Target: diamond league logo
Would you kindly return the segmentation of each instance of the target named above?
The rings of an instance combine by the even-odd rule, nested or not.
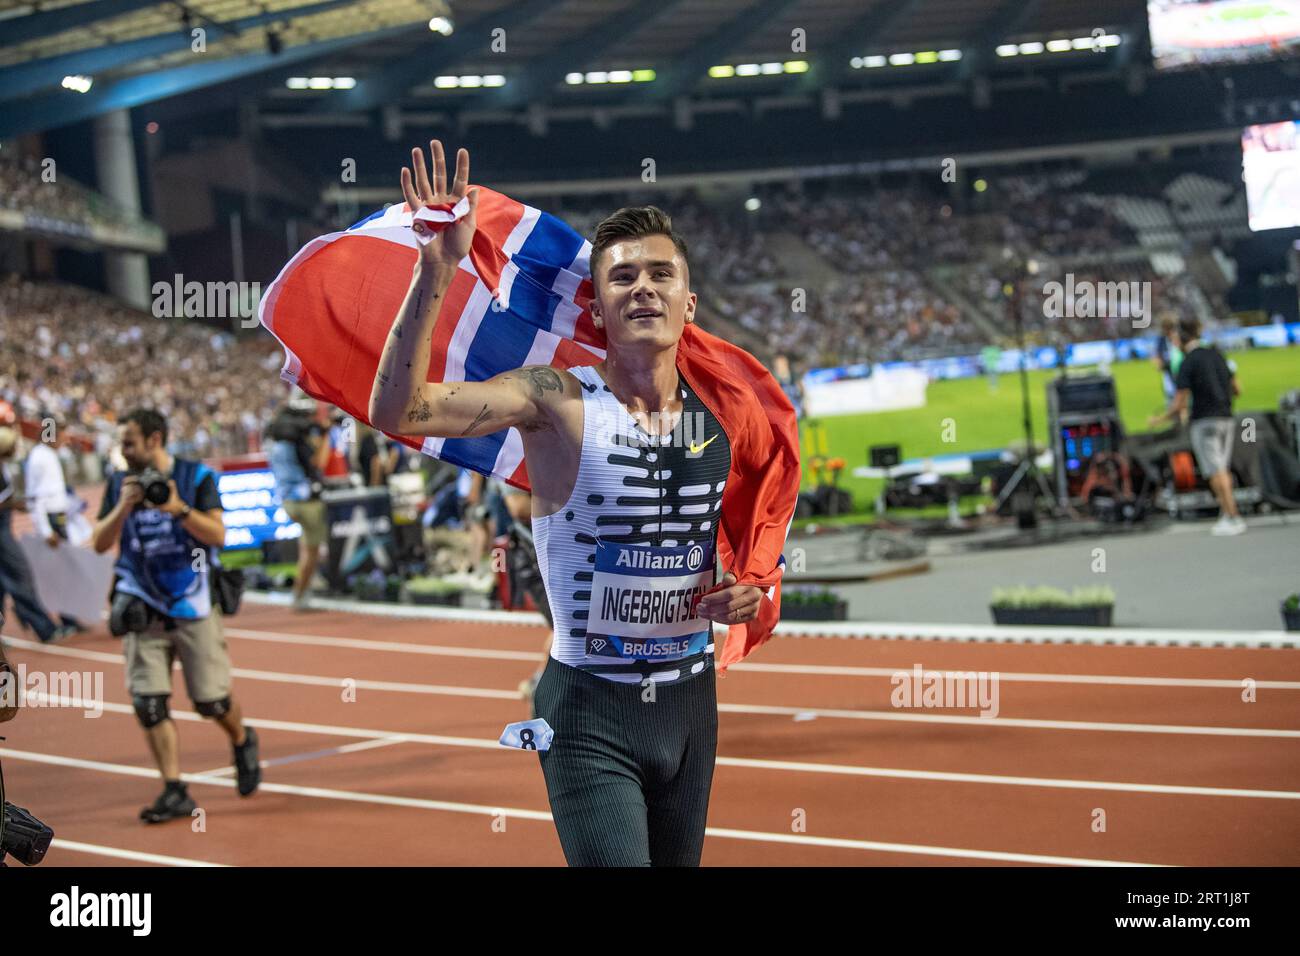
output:
[[[687,565],[690,570],[696,570],[701,566],[703,559],[703,548],[697,545],[691,548],[687,556]]]

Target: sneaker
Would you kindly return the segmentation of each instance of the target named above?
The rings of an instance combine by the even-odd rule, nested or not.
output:
[[[155,824],[178,818],[190,817],[197,806],[183,786],[178,788],[167,787],[151,806],[141,809],[140,818],[144,822]]]
[[[58,644],[79,633],[79,629],[75,626],[69,625],[64,625],[58,627],[54,630],[49,638],[42,639],[42,643],[47,644]]]
[[[261,781],[261,770],[259,758],[258,738],[255,729],[245,726],[246,738],[244,745],[234,747],[234,764],[237,776],[238,790],[241,796],[248,796],[256,790]]]
[[[307,613],[319,611],[323,609],[313,604],[310,597],[305,594],[299,598],[292,601],[291,606],[292,611],[296,613]]]
[[[1246,531],[1246,525],[1243,519],[1222,514],[1211,529],[1211,534],[1217,536],[1232,536],[1241,534]]]

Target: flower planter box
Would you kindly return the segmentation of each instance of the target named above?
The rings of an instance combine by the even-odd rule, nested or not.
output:
[[[428,605],[459,607],[461,603],[461,592],[457,591],[444,593],[407,591],[412,604],[429,606]]]
[[[783,604],[781,610],[781,619],[789,621],[842,621],[847,620],[847,612],[848,606],[846,601],[841,600],[833,603],[803,604],[797,603]]]
[[[382,586],[361,586],[357,588],[355,593],[358,600],[387,603],[397,603],[400,598],[400,588],[393,588]]]
[[[1113,605],[1071,608],[1055,607],[990,607],[994,623],[1000,625],[1033,626],[1085,626],[1108,627],[1112,625]]]
[[[1300,632],[1300,609],[1290,610],[1283,607],[1282,612],[1284,624],[1284,629],[1289,632]]]

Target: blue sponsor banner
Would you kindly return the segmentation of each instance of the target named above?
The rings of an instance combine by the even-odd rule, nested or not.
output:
[[[1066,346],[1065,363],[1067,367],[1106,364],[1122,361],[1151,359],[1157,352],[1159,335],[1119,340],[1100,340],[1071,343]],[[1283,347],[1300,343],[1300,322],[1215,330],[1204,335],[1207,342],[1227,348],[1256,347],[1260,348]],[[877,368],[885,371],[901,369],[920,370],[933,380],[973,377],[985,373],[980,355],[972,354],[908,361],[893,361],[877,364]],[[823,384],[843,379],[869,377],[871,365],[858,365],[808,370],[803,379],[805,385]],[[1026,350],[1026,367],[1031,370],[1056,368],[1060,359],[1056,347],[1042,346]],[[1000,351],[997,370],[1004,373],[1018,371],[1021,359],[1021,350],[1012,348]]]
[[[224,549],[234,550],[258,547],[265,541],[296,539],[301,533],[301,527],[289,518],[283,507],[277,491],[274,476],[270,469],[242,470],[218,474],[217,485],[224,513],[223,517],[226,530]]]

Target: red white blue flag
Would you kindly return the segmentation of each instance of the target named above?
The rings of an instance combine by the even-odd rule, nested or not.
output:
[[[605,334],[594,327],[588,307],[593,295],[589,272],[590,243],[558,218],[480,186],[476,228],[469,255],[462,260],[435,323],[427,381],[479,381],[528,364],[564,368],[597,364],[605,355]],[[388,333],[410,286],[420,243],[410,210],[402,202],[375,213],[346,230],[315,238],[294,256],[269,287],[259,309],[259,320],[284,346],[287,358],[280,377],[365,422],[373,383]],[[798,440],[793,407],[771,374],[749,353],[690,324],[678,346],[678,368],[722,425],[732,445],[733,463],[722,502],[718,556],[741,584],[761,585],[769,593],[758,621],[733,627],[718,664],[724,669],[768,637],[779,613],[779,581],[784,563],[782,553],[800,482]],[[475,438],[393,437],[427,454],[529,488],[520,434],[511,429]],[[449,212],[429,208],[417,216],[436,230],[438,221],[463,213],[459,207]]]

